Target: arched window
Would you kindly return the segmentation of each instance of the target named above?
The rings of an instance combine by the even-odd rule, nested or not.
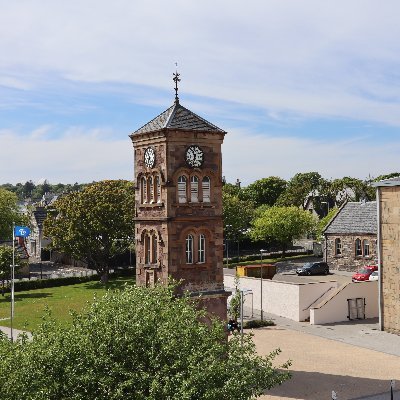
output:
[[[146,179],[147,178],[143,177],[141,179],[141,185],[140,189],[141,195],[141,202],[142,204],[147,203],[147,188]]]
[[[362,250],[361,241],[358,237],[355,241],[355,256],[362,256]]]
[[[191,179],[190,189],[191,195],[191,202],[198,202],[198,194],[199,180],[197,176],[192,176]]]
[[[153,179],[154,178],[150,177],[148,179],[148,195],[149,203],[154,203],[154,192]]]
[[[204,234],[200,234],[198,240],[198,262],[200,263],[204,263],[205,261],[205,236]]]
[[[335,241],[335,255],[338,256],[342,254],[342,253],[341,239],[340,238],[336,238]]]
[[[193,262],[193,236],[190,234],[189,234],[186,239],[186,263],[188,264],[192,264]]]
[[[145,264],[150,264],[151,262],[151,244],[150,235],[148,234],[146,234],[144,239],[145,239],[144,247],[145,257]]]
[[[364,257],[368,257],[370,254],[370,247],[369,240],[366,240],[366,238],[363,242],[363,253]]]
[[[210,197],[211,199],[210,192],[210,178],[206,176],[202,180],[202,194],[203,202],[210,202]]]
[[[181,203],[185,203],[187,200],[187,180],[185,176],[180,176],[178,179],[178,202]]]
[[[157,203],[161,203],[161,180],[159,176],[157,175],[155,178],[156,196],[156,201]]]
[[[157,263],[157,236],[158,235],[154,234],[152,236],[152,263],[155,264]]]

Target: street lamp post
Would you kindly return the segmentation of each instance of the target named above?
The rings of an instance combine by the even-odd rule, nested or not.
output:
[[[261,321],[263,321],[263,262],[262,264],[263,258],[263,254],[264,254],[268,251],[264,249],[261,249],[260,251],[261,259],[260,278],[260,305],[261,317]]]
[[[225,235],[226,251],[226,268],[229,268],[229,261],[228,244],[228,229],[232,227],[232,225],[226,225],[225,228],[226,233]]]

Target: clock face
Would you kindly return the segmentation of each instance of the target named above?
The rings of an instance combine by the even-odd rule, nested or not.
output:
[[[151,168],[154,166],[155,162],[155,152],[153,148],[150,147],[146,149],[144,155],[144,161],[146,166],[150,168]]]
[[[187,164],[191,167],[200,167],[202,164],[204,160],[204,155],[203,151],[199,146],[195,145],[190,145],[186,151],[185,157]]]

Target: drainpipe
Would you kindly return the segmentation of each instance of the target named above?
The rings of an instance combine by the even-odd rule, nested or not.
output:
[[[382,242],[381,219],[381,192],[380,187],[377,187],[376,197],[377,203],[377,241],[378,263],[378,288],[379,322],[379,328],[382,332],[384,330],[383,317],[383,301],[382,278],[383,267],[382,262]]]

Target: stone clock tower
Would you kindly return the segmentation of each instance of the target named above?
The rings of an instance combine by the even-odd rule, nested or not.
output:
[[[180,288],[183,292],[188,290],[192,296],[199,296],[200,305],[221,318],[226,320],[227,300],[228,293],[224,291],[223,280],[223,247],[221,146],[226,132],[190,111],[179,103],[177,84],[180,78],[177,72],[174,76],[176,94],[174,104],[162,113],[130,135],[134,148],[134,162],[136,189],[136,216],[135,220],[137,285],[153,286],[156,282],[167,283],[169,277],[182,282]]]

